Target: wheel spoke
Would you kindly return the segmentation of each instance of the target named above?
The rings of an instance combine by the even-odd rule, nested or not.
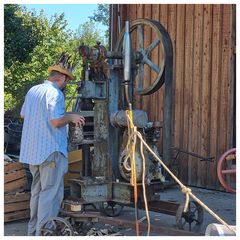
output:
[[[53,226],[54,229],[56,229],[57,225],[55,221],[55,219],[52,219],[51,223],[52,223],[52,226],[49,226],[52,227]]]
[[[54,231],[50,229],[46,228],[42,228],[41,230],[43,235],[46,236],[47,236],[47,234],[53,235]]]
[[[140,63],[139,65],[138,74],[138,84],[137,88],[140,90],[142,90],[144,86],[144,65]]]
[[[224,175],[229,174],[233,174],[231,175],[236,174],[236,169],[225,169],[227,170],[222,170],[222,174],[226,174]]]
[[[160,71],[159,67],[149,59],[146,57],[145,56],[143,60],[144,62],[145,63],[152,69],[157,73],[161,72]]]
[[[67,231],[69,229],[65,229],[68,227],[66,225],[64,226],[60,229],[61,235],[64,235]]]
[[[194,213],[198,210],[197,208],[196,208],[191,212]],[[195,215],[196,214],[194,214],[194,215]]]
[[[112,207],[112,211],[113,215],[115,214],[115,210],[113,205]]]
[[[158,39],[156,39],[146,48],[145,53],[148,57],[149,55],[153,50],[160,42],[160,41],[159,37]]]
[[[139,44],[139,49],[143,49],[144,41],[143,29],[143,25],[138,25],[137,27],[137,31],[139,42],[138,40]]]
[[[196,222],[196,223],[200,225],[200,222],[196,219],[193,218],[192,220]]]

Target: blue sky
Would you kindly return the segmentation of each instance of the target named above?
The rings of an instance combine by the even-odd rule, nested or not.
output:
[[[65,19],[67,20],[68,24],[68,28],[74,31],[78,28],[79,24],[81,24],[89,20],[88,16],[93,16],[94,10],[97,10],[97,4],[24,4],[27,8],[29,10],[35,9],[38,15],[42,8],[43,9],[46,15],[50,20],[51,15],[52,17],[56,12],[57,14],[64,13],[65,15]],[[99,23],[95,25],[104,32],[104,31],[108,28]]]

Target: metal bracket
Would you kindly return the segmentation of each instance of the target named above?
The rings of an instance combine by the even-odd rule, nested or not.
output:
[[[90,98],[97,99],[106,99],[107,95],[107,85],[106,81],[100,81],[96,82],[90,81],[84,81],[81,83],[81,87],[79,92],[79,96],[81,96],[81,98],[87,98],[92,99]]]

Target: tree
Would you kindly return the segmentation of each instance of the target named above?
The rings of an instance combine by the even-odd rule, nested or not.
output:
[[[64,14],[53,16],[50,22],[42,11],[38,17],[35,13],[29,12],[17,5],[10,5],[5,8],[6,12],[5,21],[5,57],[6,60],[4,68],[4,90],[5,102],[4,110],[11,109],[18,115],[26,93],[29,88],[47,78],[48,73],[47,72],[48,67],[54,63],[61,52],[69,49],[68,44],[72,37],[72,32],[65,29],[66,25],[66,21],[64,18]],[[17,23],[18,28],[24,32],[22,38],[18,37],[19,32],[11,30],[11,25]],[[33,45],[28,48],[24,44],[32,41],[35,39]]]
[[[9,68],[13,61],[25,62],[29,61],[29,54],[34,48],[38,43],[41,40],[39,35],[34,32],[31,22],[24,21],[24,17],[26,20],[29,16],[23,17],[24,11],[25,10],[18,5],[14,4],[5,4],[4,7],[4,56],[5,66]],[[31,20],[34,20],[34,16],[32,16]]]
[[[109,4],[98,4],[98,7],[96,11],[94,11],[94,15],[89,17],[91,21],[98,22],[102,23],[104,26],[109,26]],[[106,30],[104,35],[108,42],[109,36],[109,31],[108,29]]]
[[[12,5],[10,4],[4,8],[4,14],[5,22],[4,26],[5,38],[5,60],[6,58],[4,69],[4,110],[10,110],[15,113],[16,116],[19,116],[20,109],[23,103],[25,95],[31,86],[41,83],[48,75],[47,70],[49,66],[53,65],[63,51],[71,55],[70,61],[75,62],[81,62],[81,57],[79,56],[78,49],[79,45],[84,42],[85,45],[95,46],[97,40],[103,42],[103,38],[99,34],[94,22],[90,21],[80,25],[77,32],[75,34],[66,28],[67,24],[63,13],[59,15],[54,15],[49,21],[43,11],[37,16],[35,12],[29,11],[18,5]],[[68,98],[75,92],[76,86],[71,85],[67,87],[66,96],[66,106],[68,103]],[[76,81],[81,81],[81,69],[79,66],[74,75],[76,76]],[[11,26],[15,26],[17,23],[17,29],[16,27],[12,29]],[[17,35],[23,33],[21,38]]]
[[[80,24],[77,32],[76,36],[79,40],[80,42],[85,44],[86,45],[95,45],[97,40],[99,41],[103,41],[103,38],[100,36],[99,31],[96,27],[93,21],[90,20],[90,21],[83,23],[85,24]]]
[[[89,16],[90,20],[92,20],[96,22],[101,22],[103,25],[108,26],[109,26],[109,4],[98,4],[98,6],[97,11],[94,11],[94,16]]]

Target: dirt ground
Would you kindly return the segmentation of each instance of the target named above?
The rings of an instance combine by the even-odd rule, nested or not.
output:
[[[210,208],[220,217],[230,225],[236,225],[236,195],[228,193],[197,188],[191,188],[192,192]],[[27,224],[28,220],[23,220],[21,221],[12,222],[4,224],[4,236],[25,236],[27,232]],[[175,217],[168,215],[154,212],[150,212],[151,224],[168,227],[176,228]],[[160,195],[160,199],[164,201],[178,202],[183,203],[184,201],[184,196],[181,192],[177,186],[164,190]],[[211,223],[217,223],[219,222],[204,209],[204,218],[201,227],[197,230],[197,234],[201,235],[205,234],[206,227]],[[114,231],[126,236],[131,236],[135,235],[135,230],[131,228],[115,227]],[[134,208],[124,207],[120,217],[126,219],[134,219]],[[113,228],[113,226],[107,225],[96,224],[91,227],[98,229],[106,229]],[[139,212],[139,217],[143,217],[145,213],[142,209]],[[143,236],[147,234],[146,233],[142,233]],[[153,233],[149,235],[157,235]]]

